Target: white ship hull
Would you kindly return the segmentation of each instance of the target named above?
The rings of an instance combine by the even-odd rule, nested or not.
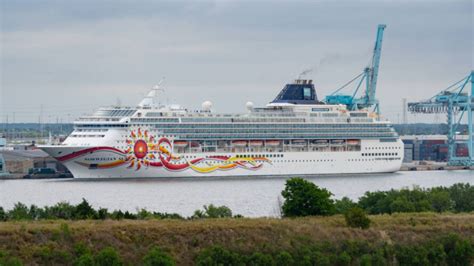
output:
[[[133,159],[127,160],[127,154],[123,154],[113,148],[107,149],[98,148],[97,150],[79,155],[81,151],[95,149],[90,147],[75,147],[45,146],[41,148],[60,160],[71,172],[75,178],[166,178],[199,177],[278,176],[327,175],[350,174],[381,173],[395,172],[400,169],[403,156],[403,145],[401,141],[387,143],[383,143],[376,140],[364,140],[360,151],[330,152],[319,152],[251,153],[239,153],[219,154],[219,160],[213,160],[217,153],[197,153],[184,155],[172,154],[176,159],[168,162],[168,166],[160,165],[160,158],[165,158],[166,155],[158,154],[154,160],[155,165]],[[204,160],[198,163],[191,162],[202,157]],[[118,160],[118,165],[112,164]],[[89,162],[99,162],[95,165]]]

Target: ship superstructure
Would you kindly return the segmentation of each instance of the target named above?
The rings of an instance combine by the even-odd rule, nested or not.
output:
[[[204,176],[264,176],[283,175],[287,176],[306,175],[392,172],[400,170],[403,154],[403,144],[389,122],[383,121],[374,113],[364,110],[351,111],[341,104],[332,105],[319,102],[312,80],[298,80],[286,85],[274,100],[264,107],[258,108],[247,102],[247,112],[239,114],[212,113],[210,102],[204,102],[202,110],[190,111],[176,105],[160,106],[156,100],[159,88],[155,87],[136,108],[118,107],[102,108],[90,116],[82,117],[74,122],[74,131],[61,145],[43,146],[44,150],[65,164],[75,177],[97,178],[116,177],[181,177]]]

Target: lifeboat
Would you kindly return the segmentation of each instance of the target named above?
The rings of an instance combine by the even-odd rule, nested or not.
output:
[[[347,140],[347,144],[350,145],[359,145],[360,144],[360,140]]]
[[[282,141],[276,140],[267,140],[266,142],[266,146],[279,146],[281,142]]]
[[[313,144],[320,147],[324,147],[328,146],[328,140],[316,140],[312,141],[312,143]]]
[[[251,140],[250,142],[250,146],[256,146],[258,147],[263,146],[263,141],[259,140]]]
[[[292,140],[291,143],[293,146],[305,146],[307,144],[306,140]]]
[[[247,141],[241,140],[235,140],[237,141],[232,141],[232,146],[239,147],[245,147],[247,145]]]
[[[174,141],[174,147],[178,147],[183,148],[181,147],[186,147],[188,146],[188,142],[186,141]]]
[[[199,142],[195,141],[192,141],[191,143],[191,147],[195,148],[196,147],[200,147],[200,146]]]
[[[331,140],[331,144],[334,146],[341,146],[345,144],[345,140],[341,140],[337,139],[335,140]]]

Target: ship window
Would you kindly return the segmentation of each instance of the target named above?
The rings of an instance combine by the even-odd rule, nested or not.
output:
[[[305,89],[304,87],[303,94],[304,100],[311,100],[311,88],[307,87]]]

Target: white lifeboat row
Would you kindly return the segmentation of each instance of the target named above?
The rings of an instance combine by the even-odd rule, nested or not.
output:
[[[242,147],[251,146],[255,147],[270,146],[278,146],[283,142],[280,140],[249,140],[251,141],[243,140],[235,140],[231,142],[231,146],[238,147]],[[323,147],[330,145],[333,146],[342,146],[346,144],[352,146],[356,145],[360,145],[360,140],[356,139],[347,140],[339,139],[335,139],[333,140],[316,140],[310,141],[309,144],[312,145]],[[174,143],[174,147],[184,148],[190,145],[193,147],[200,147],[199,143],[195,141],[175,140]],[[306,146],[309,142],[307,140],[292,140],[291,143],[292,146]]]

